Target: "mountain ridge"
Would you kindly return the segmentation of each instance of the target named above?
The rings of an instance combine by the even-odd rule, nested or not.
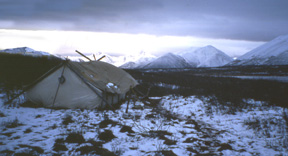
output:
[[[234,61],[228,64],[233,66],[240,65],[287,65],[288,63],[288,33],[287,35],[283,35],[279,36],[272,40],[248,52],[238,58]]]
[[[156,59],[149,62],[147,60],[146,65],[143,66],[145,62],[145,61],[142,62],[142,66],[136,62],[131,61],[119,67],[124,68],[129,68],[127,69],[139,68],[182,68],[203,67],[217,67],[222,66],[232,61],[233,61],[233,59],[225,53],[210,45],[207,46],[198,48],[194,47],[189,48],[185,50],[181,51],[176,54],[172,53],[168,53]]]
[[[222,66],[232,61],[233,59],[229,56],[223,52],[214,47],[210,45],[206,46],[195,49],[193,49],[190,51],[185,50],[184,52],[180,52],[180,54],[179,55],[183,57],[191,66],[200,67],[215,67]]]
[[[146,69],[157,68],[188,68],[192,66],[188,63],[187,63],[185,59],[178,55],[172,53],[168,53],[158,58],[144,66],[142,68]]]

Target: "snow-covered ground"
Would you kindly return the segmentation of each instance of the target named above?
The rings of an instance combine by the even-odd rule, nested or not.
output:
[[[47,155],[59,154],[64,155],[134,155],[195,155],[199,154],[220,155],[288,155],[288,143],[287,132],[288,112],[285,108],[268,106],[264,102],[247,99],[243,101],[249,106],[232,114],[227,114],[224,109],[220,109],[215,104],[211,105],[209,97],[198,98],[194,96],[184,97],[171,95],[162,97],[150,97],[146,104],[137,100],[134,104],[131,100],[126,114],[127,101],[122,104],[120,108],[114,111],[110,110],[106,111],[90,110],[75,110],[67,109],[53,110],[45,108],[9,107],[3,105],[3,97],[0,101],[1,105],[0,114],[0,155],[6,153],[14,153],[36,155],[42,154]]]

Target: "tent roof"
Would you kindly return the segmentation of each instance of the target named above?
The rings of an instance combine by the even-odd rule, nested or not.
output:
[[[88,62],[68,62],[68,67],[74,71],[78,76],[80,76],[90,84],[95,87],[103,91],[120,94],[125,93],[132,87],[132,88],[136,86],[138,84],[136,80],[129,74],[122,69],[107,63],[99,61],[92,61]]]

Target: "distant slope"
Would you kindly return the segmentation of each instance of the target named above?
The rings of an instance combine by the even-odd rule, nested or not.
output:
[[[15,48],[0,50],[0,53],[18,54],[25,55],[34,56],[38,57],[36,56],[53,56],[49,53],[41,51],[37,51],[28,47],[18,47],[20,48]]]
[[[128,62],[120,66],[120,68],[129,69],[133,69],[138,67],[138,65],[134,62]]]
[[[286,51],[285,51],[279,54],[278,56],[274,57],[275,56],[270,57],[266,62],[265,60],[265,65],[288,65],[288,50]]]
[[[187,68],[191,67],[190,64],[185,61],[185,59],[180,56],[170,53],[168,53],[164,55],[151,62],[144,66],[142,67],[146,69],[159,68]]]
[[[288,35],[284,35],[276,38],[248,52],[229,64],[230,65],[287,65],[288,63]]]
[[[191,66],[200,67],[215,67],[222,66],[232,61],[233,59],[223,52],[210,45],[197,49],[193,48],[180,52],[179,55],[183,57]]]

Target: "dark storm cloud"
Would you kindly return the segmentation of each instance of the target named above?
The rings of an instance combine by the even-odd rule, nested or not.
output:
[[[132,33],[145,33],[159,35],[170,35],[191,36],[234,39],[266,41],[279,35],[288,34],[288,22],[287,18],[288,14],[288,0],[204,0],[60,0],[0,0],[0,28],[33,29],[50,29],[102,31],[109,32]]]

